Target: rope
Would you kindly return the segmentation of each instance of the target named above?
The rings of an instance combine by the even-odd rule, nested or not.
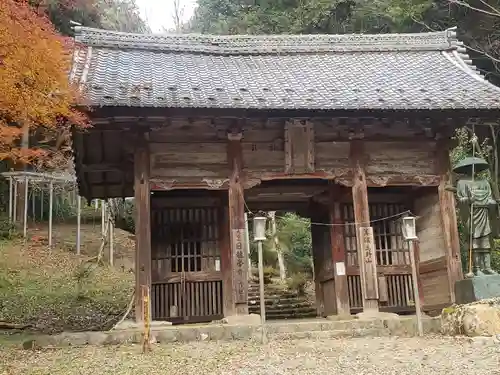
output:
[[[354,225],[352,226],[359,226],[368,225],[372,223],[388,220],[390,219],[407,215],[411,215],[416,216],[409,209],[404,211],[396,214],[371,220],[368,222],[360,222],[362,223],[355,222],[333,223],[325,223],[311,222],[310,225],[313,226],[323,226],[334,227],[338,226],[342,227]],[[242,197],[243,202],[247,212],[252,215],[256,215],[249,208],[247,204],[243,193],[241,188],[240,193]],[[284,216],[276,216],[274,217],[284,219]]]

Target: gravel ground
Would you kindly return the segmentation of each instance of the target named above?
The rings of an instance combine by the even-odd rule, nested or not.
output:
[[[460,338],[427,337],[423,338],[364,338],[333,340],[304,340],[272,342],[265,346],[248,342],[229,342],[225,343],[203,342],[153,347],[153,353],[142,355],[140,345],[128,345],[112,347],[89,347],[77,349],[51,350],[39,352],[15,350],[0,350],[0,375],[30,374],[65,375],[80,374],[99,375],[103,374],[172,375],[234,374],[261,375],[298,374],[302,375],[341,374],[355,375],[384,374],[404,375],[500,374],[500,344],[477,345]]]

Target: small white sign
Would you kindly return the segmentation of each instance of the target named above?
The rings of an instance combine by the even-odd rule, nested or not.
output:
[[[220,271],[221,266],[220,261],[220,259],[215,259],[215,271]]]
[[[344,262],[336,262],[335,267],[336,265],[336,273],[338,276],[342,276],[346,275],[346,271],[345,264]]]

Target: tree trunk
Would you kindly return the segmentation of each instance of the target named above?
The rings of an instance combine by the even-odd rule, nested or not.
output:
[[[275,216],[276,211],[268,212],[271,220],[271,225],[272,247],[273,250],[277,255],[280,277],[282,281],[286,279],[286,268],[284,260],[284,256],[281,248],[277,234],[277,230]]]

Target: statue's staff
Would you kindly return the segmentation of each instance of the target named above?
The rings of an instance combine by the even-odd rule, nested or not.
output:
[[[473,213],[474,205],[472,197],[472,192],[468,191],[469,198],[470,204],[469,230],[469,251],[468,274],[472,274],[473,263],[472,259],[473,253]],[[471,139],[472,145],[472,157],[475,158],[475,147],[477,142],[477,138],[475,134],[475,124],[473,124],[473,128],[472,130],[473,134]],[[475,180],[475,162],[472,165],[472,187]]]

